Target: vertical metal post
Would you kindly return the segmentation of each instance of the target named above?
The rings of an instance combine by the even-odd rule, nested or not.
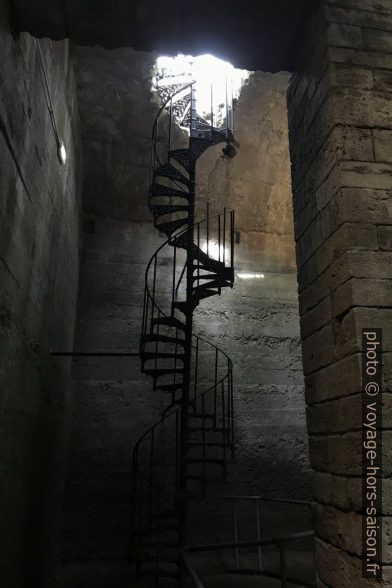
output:
[[[260,543],[261,541],[260,517],[260,507],[258,499],[256,497],[255,501],[256,509],[257,532],[257,538],[259,543],[258,548],[258,571],[262,571],[262,552]]]
[[[223,223],[223,263],[225,263],[225,254],[226,236],[226,208],[224,208]]]
[[[221,215],[218,215],[218,260],[221,261]]]
[[[237,545],[238,543],[238,532],[237,511],[237,502],[235,498],[234,497],[232,501],[233,507],[233,513],[234,535],[234,543],[236,544],[235,551],[235,565],[237,570],[241,569],[240,568],[239,559],[239,549]]]
[[[186,476],[187,464],[187,456],[186,445],[188,438],[188,427],[190,394],[191,372],[192,346],[193,314],[193,258],[192,249],[194,241],[194,218],[195,196],[195,171],[196,165],[194,161],[192,167],[189,173],[190,186],[189,195],[189,206],[188,221],[186,233],[187,250],[186,271],[187,275],[186,300],[185,314],[186,312],[185,334],[183,384],[181,404],[180,450],[179,469],[180,469],[179,490],[179,545],[183,547],[186,543],[187,539],[187,480]]]
[[[280,540],[278,544],[279,549],[280,563],[281,588],[287,588],[288,585],[287,582],[286,557],[285,549],[285,545]]]
[[[198,366],[199,346],[199,337],[197,337],[196,342],[196,346],[195,365],[195,373],[194,380],[195,378],[194,385],[194,400],[196,400],[197,393],[198,375]]]
[[[203,450],[202,448],[203,456],[203,460],[202,464],[203,476],[202,486],[203,490],[203,498],[205,497],[206,483],[206,443],[205,420],[205,395],[203,395],[202,398],[202,430]]]
[[[169,118],[169,124],[168,143],[168,151],[169,153],[171,149],[171,145],[172,127],[172,97],[170,101]]]
[[[197,274],[197,285],[199,289],[200,283],[200,223],[201,222],[197,223],[197,244],[198,252],[197,267],[198,265]]]
[[[172,300],[173,302],[176,298],[176,293],[175,289],[176,283],[176,258],[177,250],[176,241],[174,245],[173,260],[173,268],[172,287]]]
[[[153,282],[152,303],[151,316],[151,332],[153,328],[154,311],[155,301],[156,278],[157,268],[157,255],[155,255],[154,259],[154,263]]]
[[[226,79],[225,91],[226,107],[226,138],[228,137],[229,125],[229,119],[228,100],[228,93],[227,80],[227,76]]]
[[[214,123],[213,106],[213,86],[211,82],[211,141],[213,138],[213,129]]]
[[[234,234],[235,230],[234,221],[234,210],[232,210],[231,213],[231,253],[230,255],[231,267],[234,268]]]
[[[209,254],[209,202],[207,202],[206,205],[206,249],[207,257]]]
[[[218,371],[218,350],[216,347],[215,352],[215,361],[214,382],[214,426],[216,429],[217,421],[217,391]]]
[[[224,460],[223,469],[224,481],[226,481],[226,473],[227,475],[226,466],[226,445],[227,441],[226,436],[226,420],[225,409],[224,386],[224,380],[222,380],[221,383],[221,392],[222,414],[222,427],[223,449],[223,462]]]

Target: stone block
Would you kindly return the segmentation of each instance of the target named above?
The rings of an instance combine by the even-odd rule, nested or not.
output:
[[[330,68],[331,84],[335,86],[344,86],[356,88],[369,89],[373,89],[373,74],[372,70],[356,66],[351,66],[347,64],[331,63]]]
[[[325,12],[327,20],[332,22],[354,26],[363,28],[374,29],[376,33],[380,31],[386,32],[392,30],[392,16],[390,8],[386,6],[387,0],[376,4],[376,0],[374,0],[374,5],[369,8],[365,2],[358,8],[350,6],[349,3],[332,6],[332,3],[328,4]]]
[[[336,223],[343,222],[386,224],[392,224],[392,191],[357,187],[359,188],[343,188],[339,190],[331,202],[331,213]]]
[[[347,553],[343,550],[335,547],[328,542],[322,541],[319,537],[316,541],[316,564],[319,577],[327,586],[335,588],[367,588],[374,588],[376,582],[372,579],[362,579],[362,560],[358,557]],[[392,566],[385,566],[383,570],[383,582],[379,585],[385,588],[391,588],[392,584]]]
[[[392,72],[388,70],[384,70],[380,69],[380,70],[373,70],[374,85],[374,89],[381,92],[392,92]]]
[[[309,434],[344,433],[347,431],[362,430],[362,393],[356,394],[309,407],[307,410],[307,424]]]
[[[305,377],[305,385],[306,401],[308,405],[314,404],[360,392],[362,388],[361,381],[362,368],[361,359],[362,357],[360,353],[356,353],[334,363],[324,368]],[[391,353],[386,351],[383,355],[383,390],[386,392],[392,392],[392,357]]]
[[[360,27],[354,26],[347,24],[334,23],[330,24],[327,30],[328,42],[330,46],[357,48],[363,48],[363,42],[362,31]]]
[[[332,295],[333,303],[333,312],[335,317],[338,317],[354,306],[387,308],[392,306],[392,294],[389,281],[387,275],[384,279],[376,279],[372,280],[360,279],[351,279],[336,290]]]
[[[392,70],[392,63],[389,55],[387,54],[342,48],[330,47],[328,53],[331,62],[344,63],[366,67],[373,69],[377,69],[378,68],[388,70]]]
[[[327,296],[326,298],[300,318],[301,333],[301,337],[305,339],[316,331],[320,329],[332,320],[332,308],[331,297]]]
[[[333,334],[331,325],[327,325],[320,330],[316,332],[303,341],[302,345],[303,355],[303,367],[305,375],[330,364],[333,360]]]
[[[392,251],[392,227],[386,226],[381,226],[377,228],[378,236],[378,240],[379,246],[381,250],[390,251]]]
[[[344,434],[328,435],[311,435],[309,438],[309,446],[311,465],[315,470],[348,477],[355,476],[362,476],[362,431],[356,432],[348,432]],[[382,475],[386,477],[390,477],[392,473],[392,431],[388,430],[384,430],[382,434]]]
[[[392,130],[373,129],[373,138],[374,152],[376,161],[381,162],[392,162]],[[391,77],[392,80],[392,74]]]
[[[362,511],[362,477],[349,477],[337,476],[323,472],[314,472],[312,479],[313,497],[319,503],[333,506],[344,511],[354,511],[358,513]],[[389,516],[392,515],[392,478],[384,478],[382,481],[382,513]]]
[[[365,49],[386,54],[392,54],[392,37],[391,33],[392,27],[392,16],[390,22],[390,30],[386,31],[381,30],[377,29],[365,28],[363,30],[363,36],[365,45]]]
[[[355,11],[361,12],[364,11],[372,13],[381,14],[392,14],[392,10],[391,5],[389,0],[328,0],[328,4],[331,6],[340,7],[346,9],[350,9],[350,12],[347,12],[348,17]],[[351,16],[352,20],[353,16]],[[355,19],[355,12],[354,16]]]
[[[378,248],[377,239],[377,229],[372,225],[364,225],[346,223],[339,228],[326,240],[321,237],[317,242],[318,247],[317,252],[317,266],[319,275],[325,271],[332,263],[336,259],[342,256],[346,251],[353,250],[375,250]]]

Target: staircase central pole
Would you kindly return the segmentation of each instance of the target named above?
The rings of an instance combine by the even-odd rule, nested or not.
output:
[[[189,212],[187,232],[186,236],[187,246],[186,279],[186,318],[183,389],[181,415],[180,454],[179,472],[180,494],[179,515],[180,513],[180,546],[186,545],[187,529],[187,503],[186,460],[187,456],[186,445],[188,438],[188,427],[191,375],[192,357],[193,315],[194,310],[192,297],[193,285],[193,264],[192,247],[194,240],[194,217],[195,195],[194,191],[195,169],[193,168],[190,174],[190,178],[192,185],[189,196]]]
[[[187,480],[186,476],[187,466],[186,462],[187,456],[186,444],[188,439],[188,430],[190,391],[191,379],[192,357],[193,315],[194,308],[193,303],[193,255],[192,250],[194,241],[195,203],[195,191],[196,161],[194,160],[189,173],[190,186],[189,191],[189,208],[186,238],[187,247],[186,276],[186,319],[183,388],[181,415],[179,475],[179,542],[181,547],[185,546],[187,542]],[[192,85],[191,92],[191,103],[189,148],[192,149],[193,122],[195,109],[195,100],[194,89]],[[180,586],[183,582],[183,570],[180,568]]]

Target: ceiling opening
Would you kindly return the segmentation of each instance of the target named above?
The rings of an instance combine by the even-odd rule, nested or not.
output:
[[[236,69],[233,65],[210,54],[206,54],[195,57],[190,55],[179,54],[175,57],[161,56],[157,58],[154,85],[162,101],[166,102],[167,98],[186,84],[194,83],[197,112],[206,120],[212,123],[216,127],[222,127],[226,126],[227,107],[237,100],[242,87],[249,77],[251,72],[241,69]]]

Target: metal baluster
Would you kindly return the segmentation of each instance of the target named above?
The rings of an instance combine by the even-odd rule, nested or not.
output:
[[[225,253],[226,235],[226,208],[224,208],[223,219],[223,263],[225,263]]]
[[[231,414],[232,420],[231,424],[232,442],[232,454],[234,458],[235,447],[234,418],[234,399],[233,372],[233,368],[231,360],[230,361],[230,388],[231,410]]]
[[[206,485],[206,444],[205,421],[205,395],[203,395],[202,398],[202,425],[203,453],[203,460],[202,464],[203,474],[202,490],[203,494],[203,498],[205,497]]]
[[[221,259],[221,215],[218,215],[218,257],[219,255],[218,260],[220,263]]]
[[[213,106],[213,86],[211,82],[211,141],[213,138],[213,129],[214,123]]]
[[[285,546],[283,542],[279,541],[278,543],[280,559],[280,568],[281,584],[281,588],[287,588],[288,584],[287,583],[286,560]]]
[[[206,205],[206,232],[207,246],[206,244],[207,252],[207,257],[209,254],[209,202],[207,202]]]
[[[234,268],[234,210],[232,210],[231,213],[231,268]]]
[[[228,101],[228,93],[227,80],[227,76],[226,79],[225,91],[226,109],[226,138],[228,138],[229,124],[229,120]]]
[[[155,295],[156,283],[157,263],[157,255],[155,255],[154,260],[154,264],[153,283],[152,304],[151,315],[151,330],[153,327],[154,312],[155,304]]]
[[[238,533],[237,512],[237,502],[235,498],[232,500],[233,508],[233,512],[234,534],[234,543],[236,544],[235,551],[235,565],[237,570],[241,569],[240,568],[239,559],[239,549],[237,545],[238,543]]]
[[[174,360],[174,365],[173,380],[173,384],[176,384],[177,376],[176,369],[177,361],[177,357],[175,357]],[[176,337],[175,352],[175,356],[177,356],[178,342],[177,344],[178,334],[179,331],[177,326],[176,329]],[[176,394],[176,390],[173,390],[172,395],[172,404],[176,403],[175,402]]]
[[[171,149],[171,145],[172,127],[172,97],[170,101],[169,118],[169,124],[168,143],[168,151],[172,150]]]
[[[227,358],[227,401],[228,409],[227,407],[228,415],[228,443],[231,448],[231,411],[230,390],[230,367],[229,358]]]
[[[176,410],[175,414],[176,426],[175,424],[176,430],[176,435],[175,458],[175,493],[176,509],[177,507],[177,501],[179,490],[179,477],[178,473],[179,463],[179,433],[180,429],[179,422],[179,412],[180,411]]]
[[[222,380],[221,383],[221,391],[222,413],[222,427],[223,449],[223,460],[224,462],[223,467],[224,481],[226,481],[227,470],[226,465],[226,442],[227,444],[226,435],[226,422],[225,409],[224,386],[224,380]]]
[[[157,369],[158,365],[158,357],[159,343],[158,339],[160,326],[159,320],[161,317],[161,312],[162,311],[158,310],[158,314],[157,318],[158,318],[156,334],[157,335],[155,347],[155,369]]]
[[[154,472],[153,473],[154,455],[154,439],[155,431],[153,428],[150,435],[150,475],[149,494],[148,517],[149,524],[151,520],[151,515],[153,496]]]
[[[261,539],[260,518],[260,510],[259,503],[258,499],[255,500],[256,510],[257,532],[257,538],[259,543],[258,548],[258,571],[262,571],[263,567],[262,566],[262,558],[261,560],[262,555],[261,544],[260,546]]]
[[[216,347],[215,352],[215,369],[214,390],[214,428],[216,428],[217,422],[216,418],[217,416],[217,390],[218,370],[218,350]]]
[[[197,284],[199,289],[200,283],[200,223],[197,223],[197,240],[198,252],[197,263],[198,267],[197,274]]]
[[[176,261],[177,249],[176,240],[174,245],[173,260],[173,267],[172,286],[172,302],[174,302],[176,298]]]
[[[196,407],[197,385],[198,381],[198,366],[199,346],[199,339],[197,336],[196,342],[196,346],[195,365],[195,378],[194,389],[194,393],[195,409]]]

